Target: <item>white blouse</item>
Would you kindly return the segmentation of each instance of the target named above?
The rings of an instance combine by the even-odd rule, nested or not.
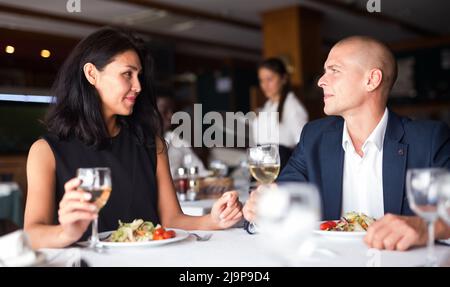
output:
[[[282,145],[293,149],[299,141],[303,126],[308,122],[308,113],[302,104],[294,94],[293,92],[289,92],[284,103],[283,112],[281,123],[279,123],[277,114],[278,102],[273,102],[268,100],[259,112],[257,117],[253,124],[253,138],[256,144],[266,144],[270,143]]]

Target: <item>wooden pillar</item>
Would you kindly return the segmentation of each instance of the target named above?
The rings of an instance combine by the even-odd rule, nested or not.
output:
[[[263,54],[264,58],[271,57],[279,57],[286,61],[291,74],[291,83],[294,89],[298,91],[312,84],[322,69],[322,56],[321,51],[322,47],[321,26],[321,22],[322,18],[319,12],[304,7],[294,6],[265,12],[262,16],[263,22]]]

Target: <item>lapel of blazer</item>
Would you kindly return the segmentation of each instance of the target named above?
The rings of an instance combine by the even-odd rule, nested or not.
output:
[[[403,124],[398,116],[389,110],[389,117],[384,141],[383,152],[382,177],[383,175],[383,192],[384,212],[387,213],[401,214],[402,207],[404,196],[404,190],[406,167],[407,159],[408,145],[400,142],[404,134]]]
[[[342,195],[343,166],[344,160],[344,152],[342,146],[342,140],[343,120],[341,119],[336,122],[335,127],[324,133],[320,148],[320,155],[322,182],[323,218],[327,220],[335,219],[339,219],[341,215]]]

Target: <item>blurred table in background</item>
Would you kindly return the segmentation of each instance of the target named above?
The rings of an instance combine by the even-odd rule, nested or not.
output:
[[[194,216],[201,216],[210,213],[212,207],[215,201],[215,199],[200,199],[202,200],[188,201],[184,201],[180,202],[180,205],[182,210],[184,214]]]
[[[8,220],[12,222],[21,228],[23,227],[23,212],[24,214],[23,207],[22,192],[20,189],[18,184],[13,182],[8,183],[0,183],[0,219]]]
[[[225,192],[230,190],[234,190],[238,192],[239,196],[239,200],[244,204],[248,197],[248,192],[250,184],[248,180],[244,179],[236,178],[222,177],[224,178],[206,178],[202,180],[201,185],[202,194],[200,194],[198,199],[193,201],[181,201],[180,203],[183,213],[193,216],[199,216],[209,214],[215,201]]]

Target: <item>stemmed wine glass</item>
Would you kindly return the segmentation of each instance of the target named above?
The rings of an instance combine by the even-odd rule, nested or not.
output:
[[[102,207],[106,204],[110,196],[112,189],[112,185],[111,172],[109,168],[105,167],[97,167],[95,168],[81,168],[77,169],[77,176],[81,181],[80,189],[91,194],[91,198],[89,202],[94,203],[97,207],[98,213]],[[99,252],[103,247],[99,241],[98,230],[98,220],[96,217],[92,223],[92,234],[89,241],[89,248]]]
[[[308,258],[314,253],[319,251],[311,240],[314,230],[321,217],[320,195],[316,186],[310,183],[290,183],[282,183],[268,187],[269,190],[262,193],[257,204],[257,218],[256,220],[263,244],[270,250],[282,258],[285,265],[291,266],[300,264],[301,261]]]
[[[273,182],[277,177],[279,173],[280,169],[280,162],[279,149],[278,145],[274,144],[267,144],[249,148],[247,152],[248,158],[248,163],[250,172],[255,179],[260,183],[264,185],[267,185]]]
[[[439,182],[439,192],[438,209],[438,213],[441,218],[450,226],[450,171],[444,175],[440,177]]]
[[[247,161],[249,170],[251,174],[260,185],[259,190],[264,190],[268,189],[269,185],[274,182],[278,175],[280,170],[280,162],[279,149],[278,145],[274,144],[267,144],[248,148],[247,153]],[[245,229],[248,233],[253,234],[257,232],[257,228],[255,222],[246,222],[244,226]],[[250,192],[252,191],[250,188]]]
[[[427,258],[427,262],[425,266],[437,266],[437,261],[434,250],[434,227],[435,223],[438,218],[438,214],[437,210],[438,206],[439,186],[439,179],[446,173],[446,169],[436,168],[422,168],[420,169],[409,169],[407,172],[406,184],[408,201],[411,208],[417,215],[421,217],[427,222],[428,226]]]

